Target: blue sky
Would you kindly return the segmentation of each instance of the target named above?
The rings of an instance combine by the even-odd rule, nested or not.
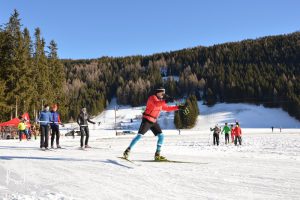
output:
[[[35,27],[40,27],[43,36],[48,43],[53,38],[58,44],[60,58],[98,58],[102,56],[113,56],[146,55],[192,47],[200,45],[207,46],[221,43],[265,36],[289,33],[300,30],[300,0],[294,0],[168,0],[81,0],[0,0],[0,24],[7,23],[9,17],[15,8],[19,11],[23,26],[28,28],[33,36]]]

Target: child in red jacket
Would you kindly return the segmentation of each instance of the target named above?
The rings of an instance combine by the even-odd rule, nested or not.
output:
[[[234,142],[234,134],[235,136],[233,124],[232,123],[230,128],[231,130],[231,138],[233,144]]]

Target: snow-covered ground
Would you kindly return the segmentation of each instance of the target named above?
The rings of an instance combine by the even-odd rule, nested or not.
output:
[[[181,130],[180,135],[172,123],[174,115],[163,113],[159,122],[166,132],[165,144],[162,150],[162,154],[173,160],[184,161],[192,163],[160,163],[152,162],[157,139],[148,132],[135,147],[129,157],[136,163],[131,163],[118,158],[130,142],[132,135],[120,136],[115,136],[115,104],[111,105],[107,110],[93,120],[102,123],[99,125],[90,125],[91,133],[90,144],[93,148],[85,151],[79,149],[79,136],[74,138],[62,136],[61,143],[64,149],[43,152],[39,148],[39,140],[33,141],[0,140],[0,199],[130,199],[293,199],[300,199],[300,123],[279,109],[271,109],[245,104],[218,104],[213,107],[207,107],[199,103],[201,113],[195,128],[191,130]],[[236,120],[240,122],[243,132],[243,146],[225,145],[222,134],[220,146],[212,146],[212,136],[208,129],[216,124],[222,125],[225,121],[232,123]],[[142,107],[134,108],[121,106],[117,109],[116,114],[117,127],[136,131],[139,125]],[[270,126],[276,127],[272,133]],[[65,128],[73,126],[69,123]],[[282,132],[278,131],[281,126]]]

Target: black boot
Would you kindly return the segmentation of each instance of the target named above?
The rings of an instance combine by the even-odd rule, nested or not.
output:
[[[154,161],[166,161],[167,159],[163,156],[161,156],[159,151],[156,151],[154,159],[156,160]]]
[[[124,151],[123,156],[125,159],[128,159],[130,151],[130,148],[129,147]]]

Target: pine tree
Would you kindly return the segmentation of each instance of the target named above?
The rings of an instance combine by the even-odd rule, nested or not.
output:
[[[38,102],[40,108],[42,106],[40,103],[45,102],[49,104],[49,103],[53,102],[54,98],[54,96],[51,91],[52,91],[51,83],[49,78],[49,74],[50,72],[47,59],[44,48],[45,47],[45,43],[44,39],[41,38],[41,33],[39,28],[35,28],[35,37],[34,52],[33,61],[35,77],[36,86],[35,91],[37,91],[39,95],[38,96],[35,100]]]
[[[174,123],[176,128],[179,129],[183,128],[181,116],[180,111],[176,111],[175,114],[174,119]]]
[[[20,109],[20,112],[25,112],[29,110],[29,106],[32,101],[31,96],[32,89],[31,84],[31,74],[32,76],[31,65],[30,38],[29,33],[27,29],[24,30],[24,33],[21,32],[21,26],[18,12],[15,10],[12,16],[11,16],[8,24],[6,24],[6,30],[11,37],[10,44],[12,49],[12,53],[10,59],[10,66],[6,69],[7,77],[7,86],[6,91],[8,104],[12,105],[16,101]]]
[[[51,86],[51,93],[50,95],[53,99],[53,103],[59,104],[59,110],[62,116],[66,118],[66,113],[67,111],[65,106],[66,104],[67,99],[66,98],[64,84],[65,86],[65,74],[64,67],[60,60],[59,61],[57,50],[58,50],[56,42],[52,40],[51,39],[49,47],[48,45],[49,51],[48,58],[49,76],[48,76],[51,81],[50,80]],[[97,107],[96,105],[95,108]]]

